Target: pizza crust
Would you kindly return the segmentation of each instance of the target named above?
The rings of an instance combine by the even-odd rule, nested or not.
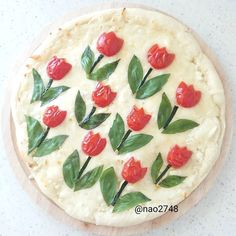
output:
[[[17,144],[24,160],[28,165],[32,174],[43,193],[51,199],[70,215],[80,220],[100,225],[115,226],[119,227],[138,224],[156,218],[163,213],[143,213],[139,215],[135,214],[134,209],[120,213],[112,213],[112,207],[107,207],[102,197],[98,182],[91,188],[75,192],[68,188],[64,182],[62,174],[62,166],[64,161],[76,148],[79,152],[82,164],[86,158],[85,154],[81,151],[81,142],[87,131],[80,128],[77,123],[74,116],[74,99],[79,88],[89,111],[92,106],[91,94],[95,87],[96,82],[85,79],[85,74],[80,64],[80,58],[85,48],[88,44],[97,55],[96,41],[101,32],[114,31],[125,40],[123,49],[115,56],[111,58],[105,58],[101,64],[110,62],[122,58],[116,70],[105,83],[110,85],[114,91],[118,91],[118,95],[113,104],[105,108],[99,108],[99,112],[111,112],[112,114],[104,123],[95,129],[108,139],[108,133],[117,111],[125,119],[134,104],[144,108],[147,113],[152,114],[152,119],[142,132],[154,136],[153,140],[147,145],[131,153],[118,155],[113,151],[109,143],[106,148],[99,156],[92,159],[87,170],[102,164],[107,168],[113,165],[120,182],[123,181],[120,174],[124,162],[132,156],[141,161],[143,166],[149,168],[159,152],[163,153],[164,161],[170,147],[177,143],[181,146],[185,145],[193,151],[193,155],[187,165],[177,170],[172,169],[169,173],[179,175],[188,176],[182,184],[170,189],[158,188],[153,184],[150,175],[150,167],[144,178],[135,184],[129,184],[124,192],[140,191],[153,200],[144,206],[175,205],[182,201],[199,185],[209,172],[217,159],[219,155],[225,128],[225,100],[223,87],[219,77],[213,65],[201,50],[197,42],[190,33],[189,29],[172,18],[161,13],[134,8],[109,10],[91,14],[74,19],[52,33],[34,52],[21,69],[19,84],[16,94],[12,101],[12,112],[16,130]],[[182,80],[192,84],[202,92],[202,98],[198,106],[191,109],[179,109],[175,118],[188,118],[197,122],[201,125],[187,132],[173,135],[162,135],[156,126],[156,117],[162,91],[145,100],[138,100],[133,97],[127,81],[127,71],[129,62],[134,54],[140,58],[145,72],[149,67],[146,58],[147,49],[155,43],[165,46],[176,55],[176,59],[172,65],[163,70],[153,72],[152,76],[164,73],[171,73],[171,77],[163,89],[173,104],[176,87]],[[61,149],[47,156],[33,159],[27,155],[27,148],[28,142],[24,115],[30,115],[40,121],[46,106],[40,107],[40,103],[30,103],[33,87],[33,81],[31,75],[32,68],[38,69],[45,83],[49,80],[45,69],[47,63],[53,55],[66,58],[73,68],[64,80],[55,82],[55,86],[64,85],[72,87],[50,103],[68,111],[66,121],[55,129],[51,129],[49,137],[60,134],[69,134],[68,138]]]

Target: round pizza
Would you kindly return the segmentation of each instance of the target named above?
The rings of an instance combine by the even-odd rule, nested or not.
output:
[[[190,195],[206,177],[219,156],[225,129],[225,98],[222,83],[213,65],[204,53],[188,28],[169,16],[158,12],[134,8],[112,9],[81,16],[66,23],[52,32],[26,60],[20,71],[18,80],[19,84],[12,103],[12,112],[15,128],[15,133],[20,156],[27,165],[33,178],[42,192],[68,214],[79,220],[99,225],[122,227],[138,224],[156,218],[169,211],[178,212],[178,204]]]

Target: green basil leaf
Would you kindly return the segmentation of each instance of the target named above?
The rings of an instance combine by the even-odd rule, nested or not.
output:
[[[116,193],[116,190],[118,186],[118,183],[116,175],[113,167],[111,167],[105,170],[104,170],[100,178],[100,188],[104,199],[108,206],[110,205]]]
[[[160,186],[166,188],[168,188],[176,186],[183,182],[186,177],[184,176],[170,175],[168,176],[159,183]]]
[[[131,60],[129,64],[128,71],[128,82],[130,87],[133,94],[136,93],[137,90],[142,80],[143,76],[143,69],[140,60],[134,55]]]
[[[167,128],[162,131],[163,134],[173,134],[182,132],[186,131],[190,129],[192,129],[198,126],[199,124],[194,121],[186,119],[180,119],[178,120],[177,120],[168,125]]]
[[[99,166],[89,171],[85,174],[78,180],[75,183],[74,191],[77,191],[83,189],[89,188],[93,186],[97,181],[101,175],[102,174],[103,166]]]
[[[33,67],[32,72],[34,81],[34,85],[33,94],[31,99],[31,103],[36,102],[34,101],[38,101],[40,100],[43,93],[45,89],[43,81],[40,75],[37,70],[36,71]]]
[[[113,212],[122,212],[124,211],[132,208],[139,204],[150,201],[152,200],[150,199],[143,194],[144,193],[138,192],[130,192],[120,197],[116,203],[113,209]]]
[[[35,157],[39,157],[47,155],[59,149],[62,145],[68,136],[69,135],[59,135],[49,139],[45,139],[41,144],[36,150],[36,152],[32,155]]]
[[[30,116],[25,116],[27,125],[28,143],[28,154],[34,150],[37,146],[39,143],[41,139],[44,134],[44,130],[39,121]]]
[[[57,98],[60,94],[69,89],[69,87],[65,86],[57,86],[59,87],[54,87],[50,88],[43,94],[41,98],[41,103],[42,101],[41,106],[42,106],[48,103]]]
[[[75,106],[74,111],[77,122],[80,124],[80,123],[83,119],[86,113],[86,106],[84,101],[80,93],[80,91],[78,91],[75,102]]]
[[[139,99],[144,99],[149,97],[155,94],[160,91],[167,81],[170,76],[170,74],[162,74],[164,75],[160,75],[146,81],[138,90],[136,94],[136,98]]]
[[[110,75],[114,72],[119,62],[119,60],[118,60],[116,61],[115,61],[111,63],[109,63],[98,69],[94,72],[89,75],[88,74],[88,79],[94,80],[97,81],[102,81],[108,79]]]
[[[88,45],[87,47],[83,53],[81,57],[81,64],[86,73],[89,74],[92,66],[94,62],[94,54],[90,47]]]
[[[119,154],[127,153],[133,151],[142,147],[148,143],[152,140],[153,136],[145,134],[135,134],[137,135],[133,135],[126,139],[124,143],[122,144],[120,149],[118,153]]]
[[[124,122],[121,116],[117,113],[114,121],[113,122],[112,126],[109,131],[109,137],[111,145],[114,151],[115,151],[121,142],[125,132],[125,129]]]
[[[170,116],[172,109],[171,103],[170,102],[166,94],[164,92],[162,95],[162,99],[160,105],[158,113],[157,121],[158,125],[158,128],[161,129],[163,127]]]
[[[80,169],[80,159],[79,154],[77,150],[76,150],[71,154],[70,154],[68,158],[65,161],[63,165],[63,174],[64,180],[68,187],[73,188],[74,188],[75,181],[79,173]]]
[[[160,171],[163,164],[163,161],[161,153],[159,153],[156,159],[153,163],[151,167],[151,176],[154,184],[155,182],[156,184],[156,180],[158,176]]]
[[[105,121],[110,115],[110,113],[98,113],[100,114],[96,114],[90,117],[88,121],[80,123],[80,125],[79,126],[84,129],[89,130],[93,129],[97,127]]]

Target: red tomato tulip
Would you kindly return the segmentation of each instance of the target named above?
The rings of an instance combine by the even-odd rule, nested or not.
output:
[[[105,107],[111,104],[112,102],[115,98],[117,94],[118,93],[113,92],[109,86],[106,86],[101,83],[98,83],[95,90],[92,94],[92,99],[95,103],[97,106],[101,107]]]
[[[97,50],[102,54],[108,57],[110,57],[118,53],[119,52],[123,45],[124,40],[116,36],[117,35],[113,32],[111,32],[105,33],[105,32],[99,36],[97,43]]]
[[[61,124],[64,120],[66,116],[67,112],[65,111],[61,111],[58,106],[51,106],[47,108],[43,116],[43,123],[47,126],[51,128],[53,128]]]
[[[195,106],[200,100],[201,96],[201,92],[194,89],[193,85],[189,85],[189,87],[185,82],[181,82],[177,88],[176,93],[176,99],[178,104],[183,107],[188,108]]]
[[[48,62],[47,69],[47,73],[49,77],[53,80],[60,80],[71,70],[72,66],[71,64],[67,63],[65,59],[63,58],[58,58],[55,56]]]
[[[151,115],[145,113],[143,108],[139,109],[138,109],[135,105],[127,117],[127,123],[130,129],[132,129],[134,131],[138,131],[144,128],[145,126],[149,121],[151,117]]]
[[[94,134],[93,131],[90,131],[84,138],[83,142],[82,143],[82,148],[83,152],[89,156],[95,156],[101,153],[105,147],[106,145],[106,139],[101,137],[99,133]]]
[[[157,69],[161,69],[165,68],[171,64],[175,58],[175,54],[171,53],[168,53],[165,47],[164,48],[160,48],[157,44],[154,44],[148,51],[147,57],[149,62],[153,68]]]
[[[167,158],[167,160],[168,164],[175,168],[179,168],[186,164],[192,155],[192,151],[188,150],[187,147],[180,147],[177,145],[175,145],[169,152]]]
[[[122,172],[122,177],[129,183],[135,183],[140,180],[144,177],[147,171],[147,168],[142,168],[140,162],[135,160],[134,157],[131,157],[124,165]]]

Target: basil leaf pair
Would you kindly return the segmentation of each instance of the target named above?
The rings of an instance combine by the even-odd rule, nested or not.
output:
[[[83,120],[85,118],[86,112],[86,105],[80,93],[80,91],[78,91],[75,101],[75,106],[74,111],[76,119],[80,127],[84,129],[89,130],[93,129],[97,127],[105,121],[110,115],[110,113],[102,113],[96,114],[92,116],[87,120],[84,123]]]
[[[197,122],[187,119],[179,119],[169,124],[162,132],[164,134],[172,134],[184,132],[190,129],[192,129],[198,126],[199,125]],[[172,107],[170,101],[165,93],[162,94],[162,99],[160,104],[157,117],[157,121],[158,127],[159,129],[163,128],[171,115],[172,111]]]
[[[36,148],[37,148],[35,152],[33,154],[34,157],[39,157],[47,155],[59,149],[62,145],[68,136],[69,135],[59,135],[49,139],[45,139],[40,145],[41,146],[37,147],[41,140],[41,139],[45,132],[39,121],[30,116],[26,116],[27,129],[28,139],[28,154],[34,150]]]
[[[137,56],[134,55],[131,60],[128,69],[128,82],[132,92],[134,95],[136,92],[136,98],[139,99],[144,99],[152,96],[161,90],[162,88],[168,80],[171,74],[167,74],[159,75],[147,81],[141,86],[140,86],[143,79],[143,69],[140,61]]]
[[[168,188],[176,186],[183,182],[186,177],[185,176],[169,175],[161,181],[158,185],[165,188]],[[156,184],[156,181],[160,173],[160,171],[163,165],[163,161],[161,153],[159,153],[157,157],[153,163],[151,167],[151,176],[154,184]]]
[[[94,72],[90,73],[92,66],[93,66],[95,57],[93,52],[89,46],[87,46],[87,47],[83,53],[81,59],[81,64],[87,75],[87,78],[91,80],[98,81],[102,81],[108,79],[110,76],[115,70],[119,62],[119,60],[113,61],[115,62],[105,64],[105,65],[98,69]]]
[[[118,187],[118,181],[113,167],[111,167],[105,170],[104,171],[100,179],[100,188],[104,199],[107,205],[109,206],[114,198],[116,194],[116,191]],[[124,195],[119,198],[116,203],[113,209],[113,212],[121,212],[129,209],[137,205],[145,202],[150,201],[150,199],[140,192],[132,192]]]
[[[77,150],[75,150],[65,161],[63,165],[63,176],[64,180],[68,187],[74,190],[75,191],[92,187],[98,180],[101,175],[104,166],[100,166],[93,169],[89,171],[83,175],[78,180],[78,178],[80,171],[80,159],[79,154]]]
[[[118,154],[122,154],[130,152],[138,149],[142,147],[148,143],[152,140],[153,136],[145,134],[136,134],[127,138],[122,144],[118,152]],[[113,122],[112,126],[109,131],[109,137],[111,145],[114,151],[115,151],[120,144],[125,133],[125,129],[124,122],[121,116],[117,113],[114,121]]]
[[[32,71],[33,78],[34,80],[34,85],[33,94],[31,99],[31,103],[35,102],[36,101],[41,101],[41,106],[42,106],[56,99],[60,94],[69,89],[69,87],[65,86],[61,86],[50,88],[47,91],[44,85],[43,81],[38,71],[33,68]]]

